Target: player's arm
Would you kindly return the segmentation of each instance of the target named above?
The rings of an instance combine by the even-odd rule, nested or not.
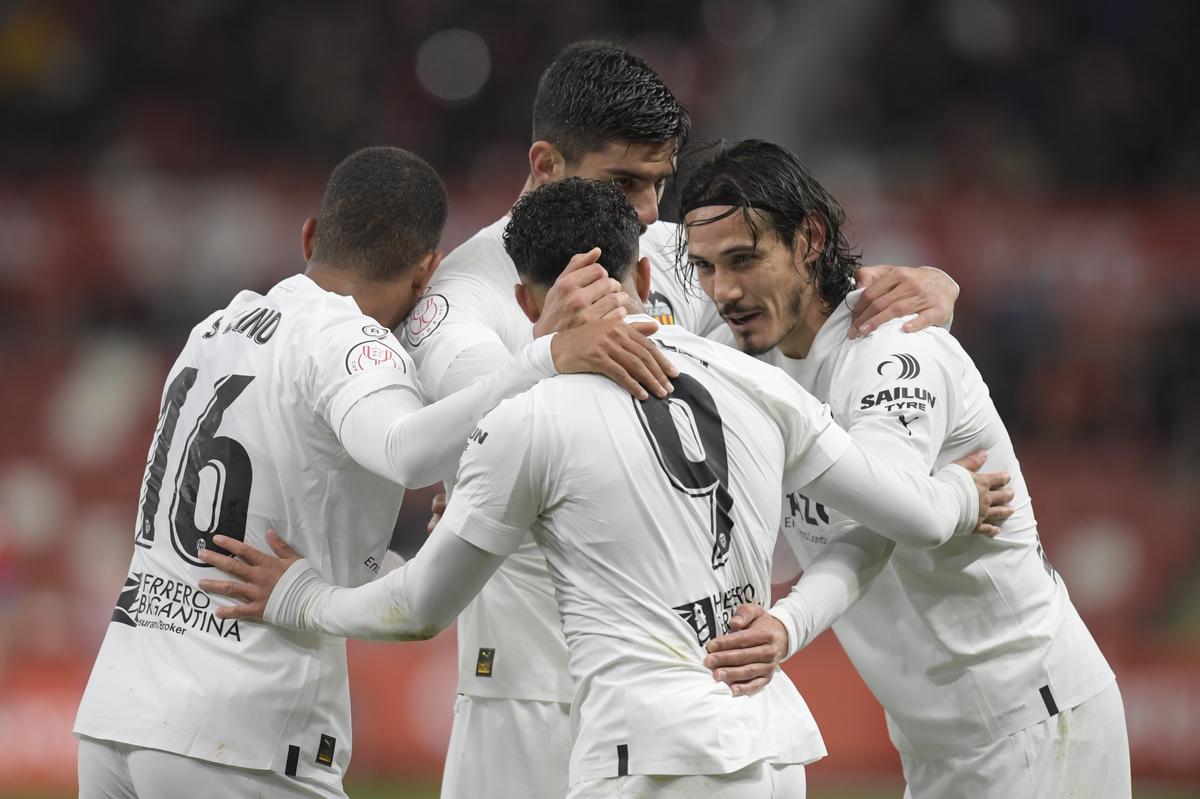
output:
[[[1007,475],[974,475],[958,464],[950,464],[931,476],[914,470],[911,463],[901,468],[869,451],[833,422],[828,409],[784,375],[763,385],[765,399],[776,407],[784,433],[787,456],[785,486],[787,490],[801,489],[808,497],[836,509],[870,529],[902,545],[923,548],[938,546],[956,534],[969,534],[990,514],[995,489],[1007,482]]]
[[[625,324],[623,320],[610,317],[558,334],[539,338],[508,360],[503,368],[446,397],[424,407],[412,392],[397,390],[381,391],[363,398],[350,407],[334,428],[351,458],[372,471],[409,488],[433,484],[454,471],[465,441],[484,414],[504,400],[531,388],[539,380],[559,373],[592,372],[606,375],[642,400],[649,396],[640,383],[654,384],[657,396],[666,397],[670,385],[665,373],[676,371],[662,353],[642,334],[653,332],[653,323]]]
[[[205,590],[242,600],[240,604],[218,609],[221,618],[259,618],[281,626],[352,638],[379,640],[411,640],[431,638],[451,623],[488,581],[507,555],[516,549],[543,506],[541,482],[546,470],[538,468],[530,422],[528,394],[499,407],[481,422],[489,434],[472,441],[463,457],[456,490],[442,521],[413,559],[373,582],[352,589],[326,584],[311,566],[272,533],[269,537],[275,556],[265,554],[241,542],[220,536],[221,545],[238,556],[236,560],[207,549],[206,562],[236,577],[240,581],[202,580]]]
[[[887,265],[859,267],[855,274],[858,287],[865,289],[852,310],[850,338],[867,335],[892,319],[916,313],[916,318],[905,322],[903,332],[915,332],[932,325],[949,328],[953,315],[954,305],[960,290],[956,282],[941,270],[927,266],[917,268]]]
[[[777,665],[813,640],[854,604],[887,563],[895,544],[844,518],[830,525],[835,534],[805,571],[789,595],[778,602],[768,611],[758,604],[743,604],[730,619],[730,632],[708,642],[705,665],[713,671],[715,679],[728,683],[736,695],[753,693],[769,682]]]

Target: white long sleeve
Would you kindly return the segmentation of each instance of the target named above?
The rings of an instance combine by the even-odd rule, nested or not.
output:
[[[505,556],[493,554],[468,543],[444,525],[439,525],[414,558],[376,580],[354,589],[328,585],[304,559],[293,564],[274,588],[264,614],[265,621],[281,626],[350,638],[372,640],[423,640],[433,637],[452,622],[482,588],[504,561]]]
[[[417,397],[407,390],[382,390],[361,399],[346,413],[338,433],[343,446],[354,460],[379,475],[409,488],[417,488],[431,484],[453,475],[468,437],[481,418],[502,401],[527,390],[540,380],[557,374],[550,351],[553,334],[538,339],[510,358],[503,369],[481,378],[441,400],[423,407]]]
[[[806,495],[851,517],[860,524],[899,544],[919,548],[931,548],[943,544],[955,534],[970,534],[978,524],[979,504],[978,495],[972,475],[961,467],[951,464],[938,471],[933,477],[906,471],[864,451],[857,442],[852,442],[834,464],[801,489]]]
[[[768,611],[783,624],[788,633],[787,658],[807,646],[855,604],[878,574],[882,572],[896,544],[844,518],[830,526],[836,536],[822,550],[787,596],[781,599]]]

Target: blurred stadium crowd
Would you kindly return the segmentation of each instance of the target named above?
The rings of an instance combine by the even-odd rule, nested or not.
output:
[[[1193,36],[1200,27],[1200,4],[1138,1],[854,0],[833,4],[732,0],[675,3],[660,0],[320,2],[12,0],[0,5],[0,418],[0,687],[66,665],[73,676],[90,665],[128,560],[138,490],[164,374],[190,326],[242,287],[265,288],[300,267],[299,231],[331,166],[360,145],[393,144],[412,149],[439,167],[452,194],[447,249],[504,212],[525,179],[531,98],[540,70],[565,43],[587,37],[614,38],[646,57],[691,110],[697,138],[762,136],[793,147],[845,204],[867,263],[936,263],[963,286],[953,330],[976,359],[1015,438],[1036,497],[1046,547],[1124,682],[1136,771],[1200,776],[1200,491],[1200,226],[1200,123]],[[71,713],[70,686],[61,702],[19,708],[8,689],[0,706],[0,740],[10,747],[33,719]],[[428,493],[413,492],[396,532],[410,550],[423,537]]]

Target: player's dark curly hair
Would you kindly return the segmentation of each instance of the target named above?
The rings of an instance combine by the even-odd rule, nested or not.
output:
[[[698,151],[699,164],[686,164],[687,176],[680,191],[679,212],[681,220],[698,207],[727,205],[734,207],[729,212],[694,224],[709,224],[734,213],[742,213],[757,245],[761,221],[788,247],[795,249],[799,235],[803,237],[811,253],[814,225],[824,233],[824,243],[809,266],[811,277],[827,314],[843,300],[850,289],[854,272],[860,262],[860,254],[852,250],[844,234],[845,214],[840,205],[790,151],[773,143],[750,139],[731,146],[721,143]],[[691,268],[686,262],[686,229],[680,225],[676,267],[685,285],[692,282]]]
[[[336,166],[327,184],[317,219],[313,258],[327,264],[353,269],[374,280],[387,279],[404,273],[438,245],[447,218],[447,197],[445,187],[434,169],[417,155],[396,147],[372,147],[357,151]]]
[[[677,149],[685,143],[690,131],[690,116],[661,79],[646,62],[624,48],[608,42],[588,40],[570,45],[560,52],[539,79],[533,110],[533,139],[554,143],[569,163],[577,162],[588,150],[613,141],[660,144],[674,140]]]
[[[514,262],[519,274],[540,286],[548,287],[552,285],[574,255],[587,252],[596,246],[602,249],[600,261],[613,279],[624,280],[638,257],[640,228],[635,211],[621,191],[608,181],[587,180],[573,177],[545,184],[520,198],[514,206],[503,236],[505,249]]]

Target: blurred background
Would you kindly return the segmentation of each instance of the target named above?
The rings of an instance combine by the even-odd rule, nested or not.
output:
[[[383,1],[359,2],[4,0],[0,7],[0,679],[0,796],[66,796],[74,785],[73,715],[129,561],[137,497],[163,379],[190,327],[244,286],[262,290],[301,268],[299,225],[315,212],[330,168],[358,146],[387,143],[415,150],[439,168],[452,194],[447,250],[506,211],[526,178],[531,102],[539,73],[562,46],[579,38],[610,37],[646,57],[694,114],[695,139],[761,137],[789,145],[843,202],[866,263],[936,264],[962,284],[953,330],[976,360],[1014,437],[1034,495],[1044,545],[1118,674],[1126,704],[1138,796],[1200,796],[1200,200],[1199,3],[1140,0],[850,0],[833,3],[760,0]],[[351,796],[433,796],[448,735],[455,679],[452,634],[423,645],[352,647],[355,741]],[[879,709],[829,635],[788,664],[826,735],[831,756],[810,769],[811,797],[899,797],[903,785]],[[401,549],[420,545],[431,491],[411,492],[396,530]]]

